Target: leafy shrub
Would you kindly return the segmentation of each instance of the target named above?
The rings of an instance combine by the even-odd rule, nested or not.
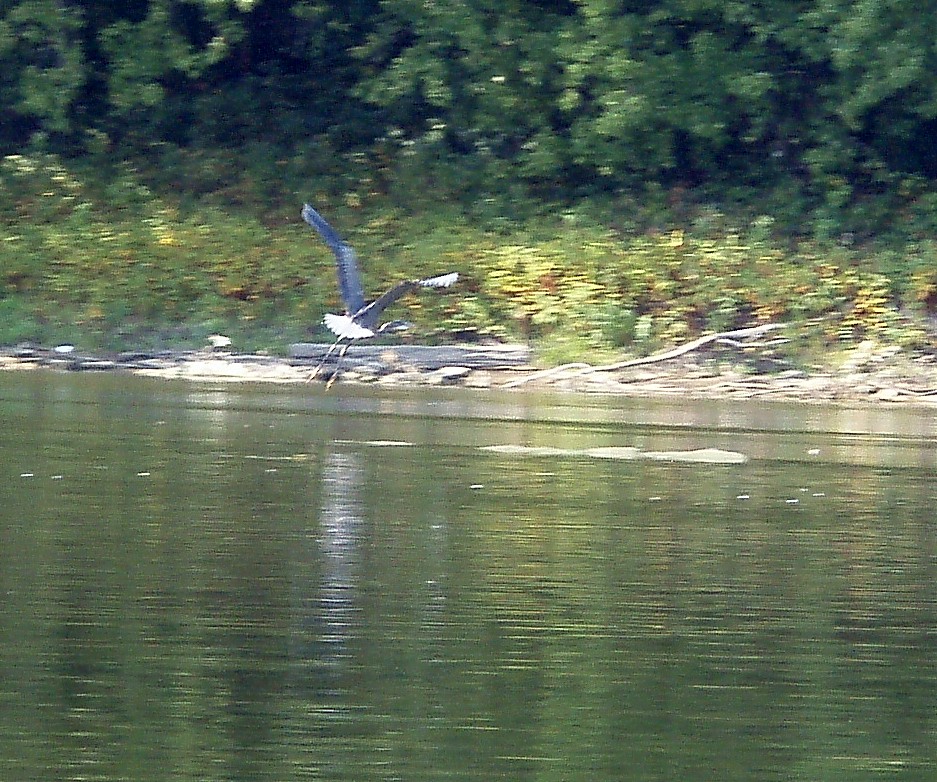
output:
[[[740,231],[715,210],[686,230],[612,232],[584,210],[561,210],[550,217],[469,220],[452,205],[428,202],[408,213],[377,192],[348,190],[339,196],[317,193],[314,199],[360,253],[366,288],[376,293],[398,279],[457,270],[462,274],[458,288],[445,294],[408,297],[399,304],[424,338],[467,331],[508,339],[527,339],[540,347],[545,360],[604,359],[618,352],[647,353],[711,332],[767,322],[791,322],[797,334],[797,349],[823,350],[826,346],[870,339],[915,347],[933,344],[919,318],[934,315],[937,299],[937,249],[928,241],[875,252],[829,243],[780,244],[774,237],[770,218],[759,218]],[[89,346],[118,346],[171,340],[199,344],[214,330],[238,337],[238,346],[282,350],[288,341],[317,336],[323,312],[340,308],[332,256],[315,234],[298,219],[298,195],[280,210],[249,191],[246,206],[222,208],[217,197],[160,196],[141,172],[122,164],[102,174],[67,165],[53,155],[9,156],[0,163],[2,239],[0,243],[0,341],[85,339]],[[211,180],[211,159],[202,159],[203,181]]]

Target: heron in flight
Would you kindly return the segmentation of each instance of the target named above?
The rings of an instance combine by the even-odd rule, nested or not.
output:
[[[347,340],[339,356],[339,362],[352,341],[369,338],[379,334],[405,330],[411,325],[399,319],[379,324],[379,319],[383,311],[407,293],[422,288],[448,288],[458,280],[458,272],[453,272],[429,278],[403,281],[388,290],[370,303],[366,302],[363,288],[357,265],[357,254],[310,204],[303,204],[302,218],[316,230],[335,256],[340,293],[345,305],[345,314],[341,315],[329,313],[324,316],[324,324],[338,338],[323,358],[323,363],[343,340]],[[321,363],[311,377],[318,374]],[[334,373],[328,384],[335,379]]]

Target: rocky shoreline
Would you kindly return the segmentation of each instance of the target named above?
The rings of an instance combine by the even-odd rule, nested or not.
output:
[[[857,347],[838,368],[808,372],[800,370],[761,372],[718,356],[698,355],[611,372],[595,372],[581,364],[545,371],[533,367],[528,349],[521,346],[474,346],[442,347],[412,346],[354,346],[343,359],[338,382],[391,387],[424,386],[460,386],[470,388],[612,394],[640,397],[674,397],[708,399],[757,399],[820,403],[937,406],[937,361],[933,356],[909,357],[897,349],[864,344]],[[23,347],[0,349],[0,370],[43,369],[88,372],[125,372],[145,376],[201,382],[247,382],[292,384],[327,380],[334,371],[335,352],[316,375],[329,344],[294,344],[288,357],[278,357],[213,350],[195,351],[128,352],[110,355],[87,355],[63,345],[57,348]]]

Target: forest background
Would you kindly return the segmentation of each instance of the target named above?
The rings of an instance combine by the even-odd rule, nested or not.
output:
[[[463,0],[0,0],[0,343],[69,341],[90,349],[199,345],[213,331],[231,335],[237,348],[285,351],[289,342],[321,336],[321,315],[340,308],[330,253],[298,218],[302,201],[312,201],[360,252],[367,287],[375,291],[402,277],[460,270],[459,290],[406,302],[420,339],[487,336],[531,339],[545,362],[651,351],[708,332],[772,321],[791,323],[789,353],[799,361],[831,357],[865,339],[920,354],[937,351],[937,2],[898,0]]]

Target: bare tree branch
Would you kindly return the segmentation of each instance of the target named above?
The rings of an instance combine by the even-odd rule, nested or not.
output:
[[[521,386],[533,381],[547,378],[555,379],[562,374],[562,379],[569,379],[599,372],[609,372],[639,366],[663,362],[689,353],[715,341],[734,340],[736,345],[740,345],[739,340],[760,335],[773,330],[784,328],[784,324],[764,324],[758,326],[707,335],[668,351],[640,358],[598,366],[579,364],[568,364],[534,373],[528,376],[504,384],[502,388],[512,388]],[[576,370],[569,374],[563,374],[571,370]]]

